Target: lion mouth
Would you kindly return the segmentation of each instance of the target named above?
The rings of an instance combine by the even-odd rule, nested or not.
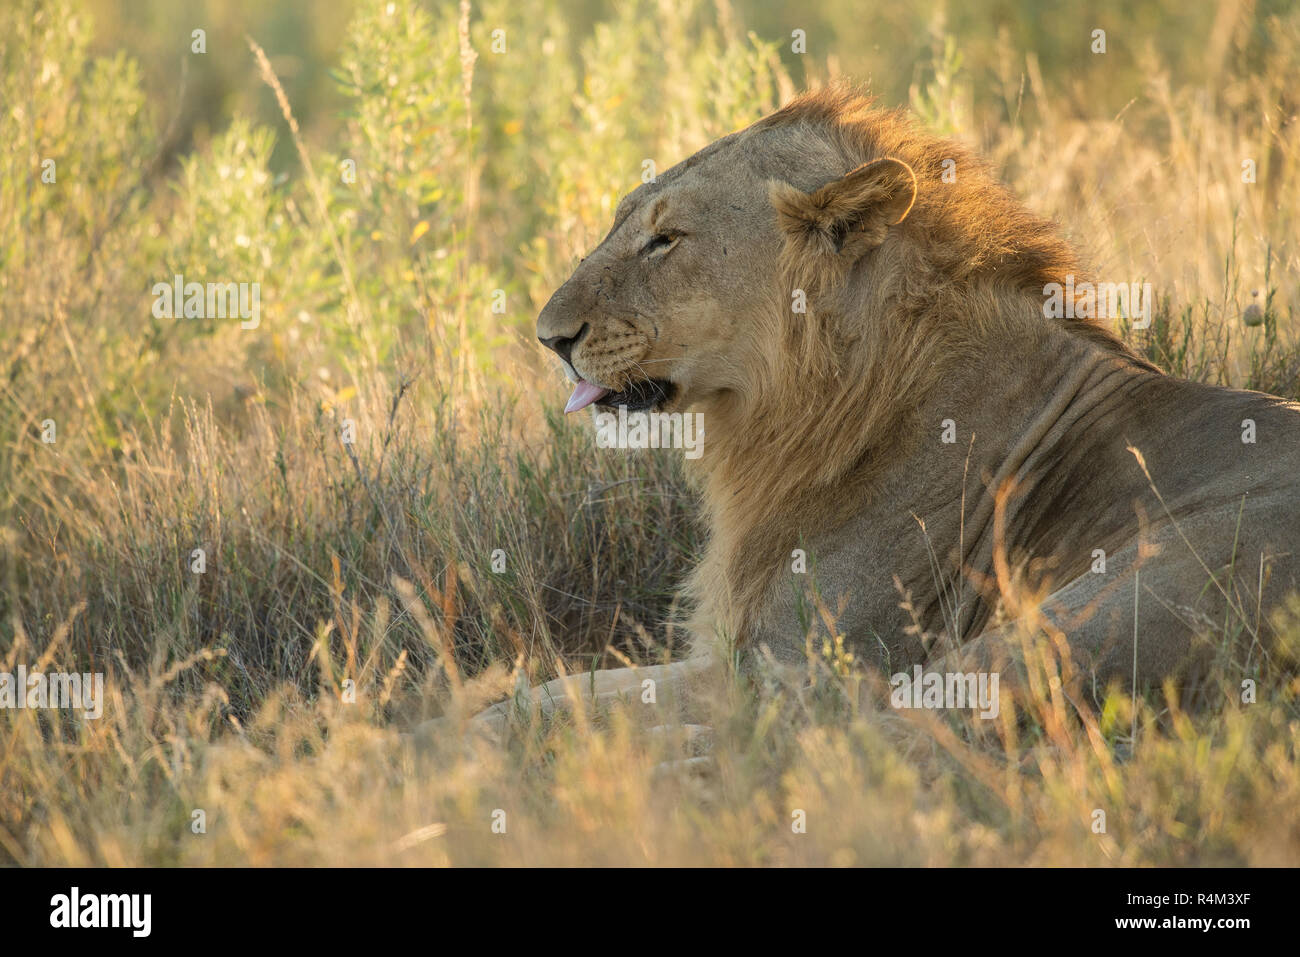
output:
[[[649,379],[633,383],[623,390],[608,394],[595,401],[598,406],[609,408],[627,407],[628,411],[645,411],[666,403],[672,396],[675,389],[672,383],[665,380]]]
[[[635,382],[617,392],[609,390],[583,379],[579,379],[565,408],[566,413],[575,412],[593,403],[602,408],[612,409],[625,406],[628,411],[646,411],[667,402],[676,390],[670,381],[655,379],[648,379]]]

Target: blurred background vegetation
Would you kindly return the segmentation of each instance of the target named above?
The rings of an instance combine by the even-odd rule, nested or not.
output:
[[[1152,281],[1161,304],[1153,327],[1132,341],[1171,373],[1300,397],[1295,305],[1300,302],[1300,137],[1295,124],[1300,7],[1284,0],[1034,2],[593,0],[336,0],[7,0],[0,11],[0,667],[40,659],[50,668],[107,670],[118,693],[107,722],[53,725],[30,711],[0,717],[0,857],[22,862],[174,862],[185,858],[166,830],[205,789],[220,791],[210,749],[238,734],[233,769],[278,768],[275,796],[302,800],[311,781],[294,763],[351,720],[378,737],[435,713],[472,684],[482,700],[556,671],[671,656],[674,589],[700,548],[692,497],[672,456],[597,454],[582,424],[564,420],[562,380],[531,339],[536,312],[605,231],[618,198],[637,184],[646,157],[661,170],[770,111],[797,89],[844,77],[982,150],[1031,208],[1058,221],[1106,281]],[[933,797],[929,837],[874,856],[873,836],[933,790],[941,765],[900,768],[875,729],[842,736],[787,705],[732,780],[734,805],[763,817],[784,780],[810,789],[805,752],[837,774],[864,754],[860,777],[826,786],[864,796],[893,768],[853,859],[940,862],[956,846],[967,860],[1099,861],[1274,860],[1279,849],[1223,808],[1255,802],[1260,817],[1295,822],[1295,687],[1266,710],[1173,736],[1152,764],[1116,771],[1114,755],[1053,725],[1053,755],[1032,766],[1040,791],[981,792],[1001,748],[960,730],[954,792]],[[237,796],[247,817],[201,860],[340,861],[372,842],[373,813],[328,848],[266,816],[267,796],[250,789]],[[178,273],[187,281],[260,282],[261,324],[153,317],[151,286]],[[1132,809],[1123,842],[1083,847],[1059,829],[1092,783]],[[664,860],[771,860],[723,833],[673,833]],[[1205,778],[1193,745],[1201,732],[1218,740],[1217,768],[1255,760],[1246,792],[1196,795]],[[343,680],[356,681],[362,708],[336,707]],[[1107,742],[1130,722],[1121,702],[1108,713]],[[791,859],[826,862],[840,850],[819,846]],[[47,746],[61,733],[66,762],[51,765]],[[450,786],[427,801],[473,802]],[[206,549],[207,572],[189,570],[193,548]],[[452,860],[483,860],[484,847],[467,845]],[[347,419],[358,427],[354,446],[338,441]],[[732,722],[753,730],[758,705]],[[578,776],[592,754],[566,756]],[[543,842],[536,861],[563,853]]]
[[[743,0],[706,6],[602,3],[591,0],[559,0],[517,6],[518,13],[495,23],[520,27],[511,40],[515,71],[533,68],[546,40],[573,70],[581,70],[584,41],[630,6],[631,20],[653,32],[657,10],[679,19],[689,39],[700,19],[722,21],[775,43],[781,63],[798,85],[822,78],[829,67],[866,82],[887,103],[907,102],[912,86],[925,83],[946,36],[957,40],[975,122],[1009,121],[1005,85],[1018,86],[1029,59],[1035,61],[1047,90],[1075,116],[1106,120],[1147,92],[1155,70],[1164,75],[1172,89],[1199,89],[1236,109],[1251,105],[1248,93],[1223,79],[1250,74],[1283,78],[1281,67],[1294,68],[1294,4],[1286,0],[1223,0],[1198,4],[985,0],[958,4],[937,0],[900,4],[851,2],[847,0]],[[100,56],[124,51],[140,62],[143,87],[152,102],[165,103],[174,93],[190,30],[203,26],[215,50],[237,51],[190,62],[192,91],[174,148],[183,151],[204,140],[239,114],[275,126],[280,113],[242,55],[244,34],[252,34],[269,52],[298,116],[316,142],[326,142],[338,132],[344,101],[331,79],[354,14],[366,5],[355,0],[326,3],[296,0],[271,3],[240,0],[86,0],[80,5],[98,24],[91,50]],[[1109,57],[1089,57],[1092,29],[1106,29]],[[789,34],[803,28],[808,38],[806,55],[793,53]],[[292,163],[292,151],[280,148],[273,159],[278,170]],[[475,15],[487,24],[497,12],[487,6]],[[427,4],[450,13],[455,1]],[[1283,116],[1293,102],[1272,100]]]

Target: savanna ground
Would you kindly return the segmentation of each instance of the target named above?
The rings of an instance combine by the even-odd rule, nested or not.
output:
[[[334,4],[14,0],[0,15],[0,667],[106,673],[105,715],[0,710],[0,861],[12,864],[1293,864],[1300,861],[1300,683],[1282,655],[1258,668],[1256,700],[1243,704],[1240,673],[1225,679],[1221,706],[1188,714],[1173,696],[1071,703],[1043,659],[1035,698],[990,724],[960,713],[913,719],[855,693],[862,678],[819,621],[806,679],[793,685],[736,677],[712,705],[715,768],[705,775],[655,771],[673,752],[617,715],[522,724],[504,747],[450,740],[418,754],[401,735],[425,718],[468,712],[527,680],[673,656],[673,592],[702,542],[678,453],[597,451],[586,417],[560,415],[566,389],[531,337],[536,314],[653,159],[660,170],[770,110],[797,87],[849,73],[888,104],[909,103],[931,127],[977,144],[1035,210],[1060,220],[1105,280],[1152,282],[1161,302],[1151,330],[1129,333],[1141,350],[1174,374],[1300,397],[1300,137],[1295,119],[1300,10],[1285,2],[1097,2],[1084,12],[1031,3],[704,2],[360,1]],[[180,273],[187,281],[260,282],[261,321],[154,318],[151,285]]]

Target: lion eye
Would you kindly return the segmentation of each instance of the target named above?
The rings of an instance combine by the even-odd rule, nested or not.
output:
[[[670,232],[662,232],[651,237],[641,251],[641,255],[646,255],[658,252],[665,252],[679,241],[682,234]]]

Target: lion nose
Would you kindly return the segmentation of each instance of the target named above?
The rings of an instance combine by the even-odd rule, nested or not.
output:
[[[553,350],[568,364],[572,366],[571,355],[572,349],[588,330],[589,325],[585,322],[574,336],[557,336],[546,338],[539,337],[539,341],[545,346]]]

